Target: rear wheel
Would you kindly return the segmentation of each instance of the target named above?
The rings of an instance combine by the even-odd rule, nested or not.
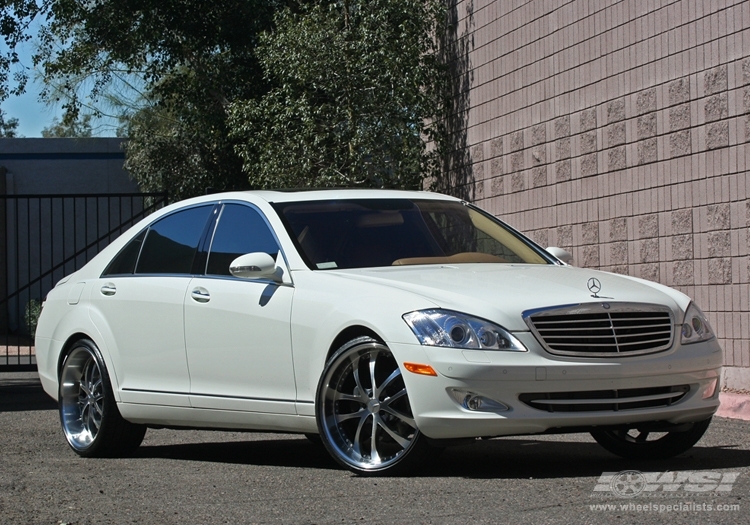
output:
[[[430,447],[416,426],[401,371],[394,357],[386,345],[369,337],[360,337],[349,342],[340,348],[327,363],[317,390],[316,403],[317,423],[323,444],[338,463],[361,475],[392,475],[412,468],[429,454]]]
[[[67,440],[72,449],[78,454],[85,457],[116,457],[129,455],[141,444],[146,431],[146,426],[131,423],[123,419],[117,408],[108,374],[99,350],[93,342],[87,339],[83,339],[76,342],[64,359],[60,374],[59,389],[59,408],[62,427]]]
[[[697,443],[710,425],[711,418],[706,420],[694,423],[687,429],[680,431],[658,432],[650,431],[646,428],[640,429],[636,427],[631,429],[603,430],[592,431],[591,435],[602,447],[616,455],[630,459],[667,459],[687,451]]]

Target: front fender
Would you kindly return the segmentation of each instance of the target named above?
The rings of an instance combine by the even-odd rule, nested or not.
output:
[[[361,326],[376,334],[387,344],[391,341],[417,343],[416,338],[402,318],[403,314],[417,309],[433,308],[438,305],[420,296],[363,282],[345,281],[323,272],[307,272],[295,273],[294,278],[296,288],[292,306],[291,327],[293,354],[298,402],[305,404],[313,403],[318,382],[333,342],[343,332],[352,326]],[[341,293],[342,282],[346,287],[346,294]]]

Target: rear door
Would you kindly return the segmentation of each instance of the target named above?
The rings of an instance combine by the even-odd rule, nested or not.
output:
[[[211,204],[184,209],[161,218],[131,241],[113,260],[93,289],[91,314],[93,320],[113,346],[109,350],[115,363],[114,371],[121,389],[121,400],[125,402],[179,406],[189,406],[189,394],[190,380],[185,349],[183,305],[199,243],[215,206]]]

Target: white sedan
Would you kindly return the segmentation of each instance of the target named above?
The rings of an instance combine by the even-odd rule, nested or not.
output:
[[[78,271],[60,281],[47,296],[35,336],[39,373],[46,392],[59,401],[62,430],[75,453],[91,457],[127,455],[140,445],[147,427],[206,428],[298,432],[320,441],[338,463],[360,474],[388,474],[408,470],[447,444],[480,437],[589,431],[605,449],[627,458],[662,458],[685,452],[701,438],[717,409],[722,351],[704,314],[686,295],[656,283],[564,264],[567,253],[554,247],[546,251],[510,227],[465,201],[433,193],[378,190],[243,191],[205,196],[169,205],[133,227]]]

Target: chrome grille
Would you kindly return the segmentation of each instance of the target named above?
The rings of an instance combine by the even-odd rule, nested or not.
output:
[[[652,353],[668,349],[672,344],[674,325],[672,312],[669,308],[657,305],[633,303],[590,303],[585,304],[556,307],[524,313],[524,319],[533,333],[548,352],[559,355],[590,357],[619,357]]]
[[[687,384],[677,386],[594,391],[542,393],[526,393],[519,396],[520,401],[533,408],[550,412],[579,412],[602,411],[617,411],[664,407],[669,406],[681,400],[691,390]]]

